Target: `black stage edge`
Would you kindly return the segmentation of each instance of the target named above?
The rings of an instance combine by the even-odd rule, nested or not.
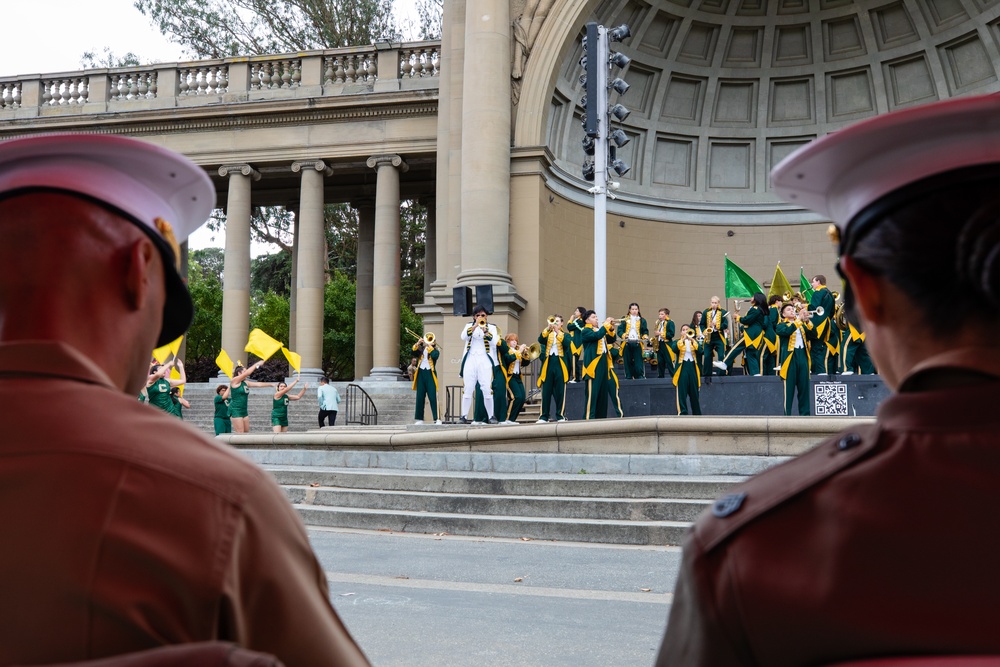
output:
[[[701,414],[717,416],[783,416],[784,384],[780,377],[749,377],[736,375],[703,378],[700,393]],[[891,393],[878,375],[838,375],[834,376],[811,376],[811,415],[824,416],[873,416],[879,403]],[[677,415],[676,394],[671,379],[648,378],[629,381],[619,378],[619,396],[625,417]],[[567,419],[582,419],[586,402],[586,384],[570,382],[567,386],[566,415]],[[798,414],[797,406],[792,415]]]

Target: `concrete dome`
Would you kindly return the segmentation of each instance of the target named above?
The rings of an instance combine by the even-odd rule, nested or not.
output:
[[[618,154],[633,168],[621,181],[619,206],[645,217],[701,222],[790,222],[816,219],[784,206],[768,190],[768,172],[780,160],[805,142],[865,117],[954,96],[1000,90],[1000,0],[900,0],[872,2],[830,0],[604,0],[590,18],[610,27],[627,22],[633,37],[615,48],[633,59],[623,76],[632,86],[621,100],[632,112],[622,127],[632,140]],[[580,35],[572,35],[552,93],[546,143],[555,156],[555,187],[580,202],[587,198],[579,167],[583,160],[579,77]]]

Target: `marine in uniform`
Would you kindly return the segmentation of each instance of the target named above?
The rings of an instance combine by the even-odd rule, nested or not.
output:
[[[1000,310],[1000,97],[962,97],[890,113],[833,132],[788,156],[772,173],[773,191],[790,202],[832,219],[847,312],[863,331],[880,374],[893,392],[879,407],[874,425],[851,426],[786,464],[779,465],[732,490],[698,520],[688,537],[657,666],[822,665],[879,658],[935,656],[1000,654],[994,614],[1000,589],[995,560],[1000,544],[994,525],[1000,475],[1000,354],[992,344]],[[947,318],[948,329],[935,326]]]
[[[36,135],[0,143],[0,362],[0,406],[19,417],[7,424],[0,445],[0,519],[4,542],[0,554],[0,664],[76,663],[175,644],[220,640],[277,656],[286,667],[365,665],[369,664],[330,605],[324,570],[313,554],[303,524],[272,477],[235,451],[178,420],[139,404],[134,398],[146,381],[150,351],[180,337],[191,321],[194,308],[177,268],[180,242],[207,220],[216,202],[216,190],[202,168],[175,153],[146,142],[114,135]],[[50,418],[51,405],[60,405],[60,419]],[[38,493],[47,484],[60,493]]]

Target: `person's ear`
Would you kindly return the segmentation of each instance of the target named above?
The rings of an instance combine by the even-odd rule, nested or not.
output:
[[[162,275],[159,260],[159,255],[152,242],[145,238],[135,240],[127,249],[128,254],[125,281],[125,289],[128,306],[134,310],[141,310],[146,304],[150,297],[154,281],[158,275]]]
[[[860,317],[869,322],[876,324],[882,323],[887,316],[886,294],[884,289],[885,279],[872,273],[857,263],[849,256],[845,256],[840,259],[840,266],[850,286],[857,313]]]

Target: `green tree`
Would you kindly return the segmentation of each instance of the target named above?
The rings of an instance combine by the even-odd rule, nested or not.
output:
[[[211,247],[192,251],[189,254],[189,275],[193,272],[190,264],[198,264],[200,270],[206,277],[211,276],[221,285],[223,281],[225,258],[225,254],[224,250],[220,248]]]
[[[273,293],[266,293],[251,301],[250,329],[259,328],[270,336],[287,345],[289,341],[290,309],[288,297]]]
[[[280,295],[287,301],[290,294],[292,259],[291,252],[283,250],[273,254],[259,256],[251,260],[251,269],[250,286],[252,297],[257,298],[270,294]]]
[[[194,382],[206,382],[221,344],[221,330],[223,291],[221,282],[213,272],[205,269],[195,260],[190,260],[188,271],[188,286],[194,305],[194,315],[193,322],[186,335],[186,360],[190,380]],[[205,373],[199,372],[197,378],[192,372],[206,365]],[[208,360],[212,363],[192,363],[197,360]]]
[[[399,39],[392,12],[393,0],[135,0],[134,6],[147,16],[164,35],[183,46],[190,55],[196,58],[216,58],[292,52],[370,44],[379,38]]]
[[[344,272],[334,271],[325,289],[324,315],[323,352],[322,368],[328,376],[337,380],[349,380],[354,378],[355,321],[356,284]]]

